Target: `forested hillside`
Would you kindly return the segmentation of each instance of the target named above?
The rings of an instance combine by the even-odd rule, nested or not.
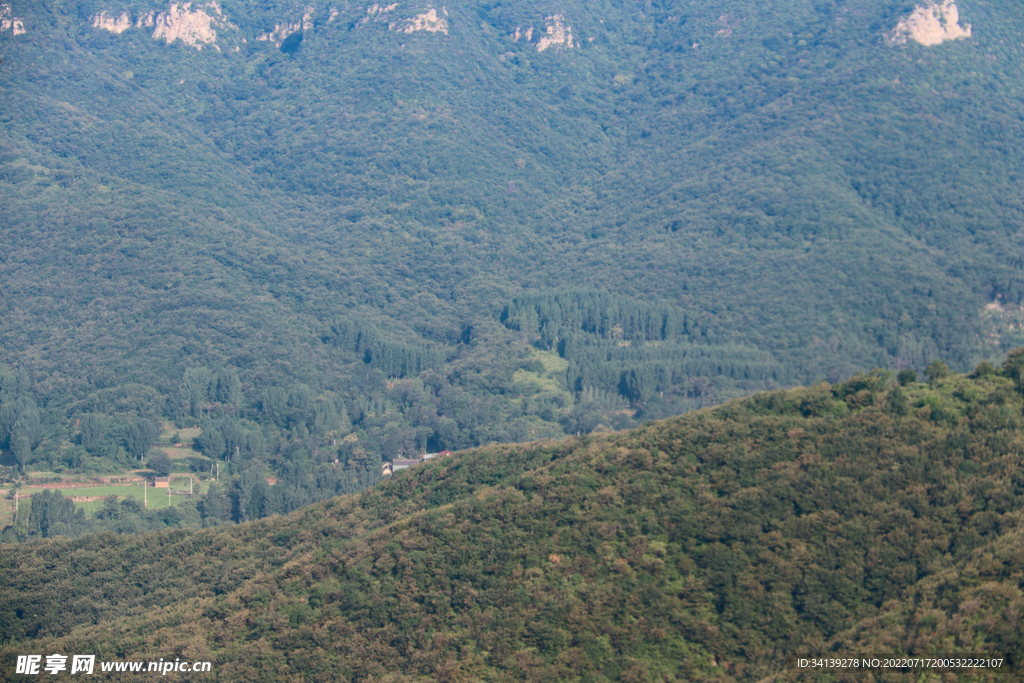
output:
[[[829,676],[795,670],[792,658],[802,655],[992,656],[1003,662],[999,671],[874,670],[874,681],[1014,681],[1024,661],[1021,535],[1024,504],[1024,350],[998,369],[984,363],[968,378],[934,363],[926,381],[880,372],[855,376],[843,383],[764,393],[615,435],[489,447],[444,457],[402,472],[371,490],[317,504],[293,514],[226,528],[126,536],[109,534],[0,546],[0,566],[9,586],[0,600],[1,663],[11,672],[15,654],[96,653],[98,660],[210,660],[215,680],[776,681],[865,680],[863,673]]]
[[[222,0],[4,0],[0,8],[0,441],[10,478],[29,468],[100,473],[139,462],[139,421],[203,428],[202,457],[231,466],[231,475],[334,468],[334,493],[377,482],[381,461],[401,454],[615,430],[762,390],[841,379],[864,367],[923,369],[939,357],[963,372],[986,358],[998,363],[1022,335],[1022,47],[1024,7],[1010,0],[915,3],[903,0],[562,2],[379,3]]]

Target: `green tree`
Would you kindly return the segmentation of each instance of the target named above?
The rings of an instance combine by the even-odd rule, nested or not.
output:
[[[224,459],[226,453],[227,445],[221,430],[215,424],[205,424],[197,441],[199,449],[205,456],[217,459]]]
[[[233,406],[238,407],[241,401],[242,395],[241,384],[237,372],[234,368],[225,368],[218,372],[216,383],[216,395],[217,399],[220,403]]]
[[[996,374],[998,370],[987,360],[979,363],[975,368],[971,376],[975,378],[988,377]]]
[[[948,366],[943,360],[935,360],[926,369],[925,373],[930,383],[934,383],[951,374]]]
[[[124,438],[124,444],[129,453],[135,458],[141,461],[143,457],[155,443],[159,434],[157,426],[151,421],[144,418],[133,418],[125,429]]]
[[[20,470],[24,474],[32,451],[32,446],[30,436],[30,429],[24,420],[19,419],[14,425],[10,439],[10,448],[14,455]]]
[[[109,425],[109,420],[104,414],[89,413],[82,417],[80,423],[80,444],[88,449],[95,447],[106,435]]]
[[[227,520],[229,516],[228,506],[221,489],[215,483],[211,485],[202,499],[199,506],[203,521],[203,526],[216,526]]]
[[[152,453],[147,460],[147,466],[159,476],[167,476],[171,473],[173,462],[169,455],[164,450],[159,450]]]
[[[905,416],[908,412],[908,402],[905,395],[899,386],[894,386],[888,393],[886,399],[886,406],[889,413],[900,417]]]
[[[72,532],[74,525],[84,523],[84,513],[81,509],[77,509],[73,502],[57,491],[47,489],[32,496],[28,524],[29,533],[46,538],[59,535],[66,535]]]
[[[904,368],[897,374],[897,381],[900,386],[905,386],[917,382],[917,373],[911,368]]]
[[[263,490],[265,485],[259,473],[253,469],[247,469],[238,479],[235,489],[235,510],[236,520],[242,522],[259,517],[259,511],[263,505]]]

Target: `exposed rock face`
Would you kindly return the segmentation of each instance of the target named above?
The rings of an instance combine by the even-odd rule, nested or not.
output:
[[[13,17],[13,10],[10,4],[0,4],[0,31],[10,30],[15,36],[27,33],[24,24],[24,18]]]
[[[276,24],[274,30],[260,35],[256,39],[262,41],[272,41],[279,48],[286,37],[297,31],[301,30],[302,26],[300,22],[293,22],[291,23],[282,23]]]
[[[557,14],[547,18],[546,34],[538,40],[537,48],[540,53],[550,47],[566,46],[570,48],[574,47],[574,42],[572,34],[572,29],[564,24],[564,16]]]
[[[436,9],[429,9],[428,11],[415,16],[407,24],[403,29],[405,33],[411,33],[416,31],[439,32],[447,34],[448,30],[447,20],[443,17],[439,16]],[[444,14],[448,15],[445,9]]]
[[[173,3],[167,12],[160,13],[155,18],[153,38],[163,38],[168,44],[180,39],[185,44],[195,46],[201,49],[200,43],[216,44],[215,24],[226,25],[227,23],[217,2],[211,2],[206,6],[195,10],[191,9],[192,3],[179,4]],[[208,15],[207,10],[212,10],[216,16]]]
[[[521,37],[525,37],[526,42],[532,42],[533,32],[534,31],[533,27],[529,27],[524,30],[520,28],[516,28],[512,35],[513,39],[518,42]]]
[[[281,46],[285,38],[299,30],[308,31],[313,28],[313,15],[316,8],[307,6],[304,11],[301,21],[287,22],[276,24],[274,30],[263,34],[257,37],[257,40],[266,41],[273,41],[277,48]],[[331,21],[337,14],[337,10],[332,10]]]
[[[944,0],[941,5],[932,0],[925,5],[918,6],[909,16],[900,21],[893,31],[886,36],[889,45],[906,44],[909,39],[926,46],[933,46],[949,40],[963,39],[971,36],[971,26],[961,27],[959,23],[959,12],[954,0]]]
[[[396,25],[388,14],[398,7],[398,2],[385,5],[374,3],[367,8],[366,15],[359,21],[359,25],[365,25],[371,22],[388,22],[388,28],[393,31]]]
[[[537,44],[537,52],[542,52],[552,47],[567,47],[571,48],[577,46],[572,34],[572,28],[566,25],[564,16],[559,14],[546,17],[546,32],[539,37]],[[526,28],[516,28],[511,37],[516,41],[524,37],[526,42],[533,42],[534,27]]]
[[[92,17],[92,27],[105,30],[119,34],[132,27],[133,23],[130,17],[126,12],[117,17],[111,15],[104,11]]]
[[[388,30],[409,33],[420,31],[448,34],[447,10],[442,8],[443,17],[436,9],[431,8],[426,11],[409,18],[402,18],[396,17],[391,13],[399,6],[398,2],[387,5],[373,4],[368,7],[366,16],[360,20],[359,25],[365,25],[371,22],[386,22]]]
[[[133,19],[127,12],[115,17],[105,11],[93,16],[91,21],[92,27],[120,34],[131,27],[140,28],[153,28],[152,37],[169,43],[179,40],[188,45],[201,49],[204,44],[209,44],[218,50],[216,29],[234,28],[227,20],[216,0],[203,3],[172,3],[167,11],[146,13]]]

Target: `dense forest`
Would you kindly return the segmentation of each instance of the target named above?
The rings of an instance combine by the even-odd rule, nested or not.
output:
[[[28,469],[101,474],[146,461],[146,433],[160,423],[203,429],[201,468],[220,461],[236,483],[247,468],[301,480],[334,479],[303,490],[315,497],[377,482],[380,462],[402,454],[616,430],[759,391],[842,379],[862,368],[923,369],[939,357],[961,372],[1022,342],[1022,272],[1021,34],[1024,11],[1018,2],[963,0],[945,20],[966,35],[933,45],[898,37],[897,28],[918,10],[906,0],[578,2],[491,2],[448,5],[196,0],[187,6],[156,0],[6,0],[0,4],[0,447],[8,480]]]
[[[1024,661],[1021,535],[1024,525],[1024,348],[998,368],[982,362],[969,377],[952,373],[942,361],[930,364],[925,375],[876,371],[836,384],[767,392],[624,432],[523,445],[495,445],[436,459],[397,474],[370,490],[325,501],[283,517],[197,531],[172,530],[131,536],[107,533],[0,546],[0,566],[8,585],[0,599],[0,662],[28,653],[95,653],[100,661],[172,659],[213,662],[214,680],[565,681],[866,681],[863,673],[808,674],[792,665],[796,655],[991,655],[1003,662],[998,670],[875,669],[871,681],[990,681],[1019,679]]]

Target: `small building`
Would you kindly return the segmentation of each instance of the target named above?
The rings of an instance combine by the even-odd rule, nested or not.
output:
[[[424,461],[432,459],[443,456],[451,455],[451,451],[446,450],[441,452],[421,454],[420,460]]]
[[[169,488],[170,484],[170,476],[162,477],[157,475],[154,479],[154,488]]]
[[[419,459],[394,459],[392,462],[392,470],[395,471],[408,468],[418,464],[422,461]]]
[[[382,476],[388,476],[393,474],[392,463],[390,462],[384,462],[382,465]]]

